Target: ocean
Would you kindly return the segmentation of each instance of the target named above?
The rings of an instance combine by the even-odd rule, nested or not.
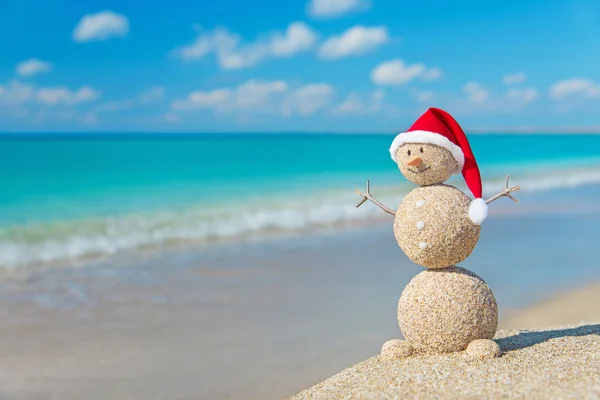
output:
[[[0,269],[12,269],[72,263],[142,250],[162,249],[174,246],[208,246],[226,241],[253,240],[285,234],[304,233],[318,228],[353,226],[381,217],[381,210],[366,205],[356,210],[360,197],[353,192],[357,188],[363,190],[368,179],[374,196],[394,209],[413,185],[405,180],[390,157],[388,150],[394,135],[372,134],[209,134],[195,135],[95,134],[91,135],[13,134],[0,136]],[[511,174],[511,183],[523,187],[517,194],[551,192],[550,198],[569,199],[559,195],[563,189],[600,184],[600,135],[472,134],[469,138],[483,178],[485,195],[491,195],[503,187],[505,174]],[[449,182],[465,190],[460,176],[454,176]]]

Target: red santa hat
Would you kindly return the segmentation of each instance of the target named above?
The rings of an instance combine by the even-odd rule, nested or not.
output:
[[[457,162],[458,166],[454,173],[462,173],[466,183],[475,198],[471,203],[468,214],[470,219],[477,225],[481,224],[488,214],[488,208],[486,202],[482,198],[482,184],[479,169],[465,133],[455,119],[449,113],[437,108],[429,108],[407,131],[399,134],[394,139],[390,148],[390,154],[393,160],[397,162],[396,155],[398,148],[406,143],[425,143],[437,145],[446,149],[450,152]]]

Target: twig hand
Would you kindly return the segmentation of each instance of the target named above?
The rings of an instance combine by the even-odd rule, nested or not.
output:
[[[509,175],[507,175],[506,178],[506,184],[504,189],[497,194],[489,198],[486,202],[488,204],[498,199],[499,198],[504,196],[509,198],[515,202],[518,203],[517,199],[511,195],[511,193],[520,189],[520,186],[516,186],[509,188]]]
[[[386,206],[381,203],[373,197],[372,196],[370,192],[370,181],[367,181],[367,194],[363,193],[357,189],[355,189],[355,192],[359,195],[363,197],[363,198],[360,202],[356,207],[358,208],[368,200],[372,202],[384,211],[392,215],[395,215],[395,212],[393,210]]]
[[[364,198],[362,200],[356,207],[358,208],[359,207],[367,201],[371,199],[372,197],[370,191],[370,181],[367,181],[367,194],[363,194],[362,192],[357,189],[355,189],[355,192]]]

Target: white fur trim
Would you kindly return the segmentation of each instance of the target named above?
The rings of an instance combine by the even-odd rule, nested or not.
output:
[[[479,226],[485,220],[488,215],[488,206],[486,202],[481,198],[475,198],[470,204],[469,208],[468,215],[471,221]]]
[[[396,155],[398,148],[407,143],[425,143],[437,145],[446,149],[449,150],[457,162],[458,166],[454,173],[460,173],[464,165],[464,154],[459,146],[456,145],[442,135],[437,133],[419,130],[407,132],[398,134],[393,141],[389,150],[392,159],[397,163]]]

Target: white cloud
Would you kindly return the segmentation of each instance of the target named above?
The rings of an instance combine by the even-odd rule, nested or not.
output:
[[[166,89],[162,86],[155,86],[139,94],[138,97],[139,102],[145,104],[153,102],[159,100],[163,98]]]
[[[67,105],[74,105],[95,100],[100,96],[100,92],[89,86],[84,86],[77,90],[73,91],[63,86],[57,87],[46,87],[38,88],[13,80],[6,86],[0,86],[0,103],[6,105],[19,105],[27,103],[37,103],[50,106],[62,104]]]
[[[362,113],[365,107],[362,101],[357,93],[351,93],[345,100],[336,107],[336,112],[343,114],[353,114]]]
[[[229,103],[233,93],[231,89],[217,89],[210,91],[195,91],[189,94],[186,100],[177,100],[172,103],[172,108],[175,110],[188,110],[206,108],[213,108],[217,109],[225,106]]]
[[[415,79],[429,80],[433,80],[437,79],[441,76],[442,72],[439,68],[427,68],[424,64],[420,63],[409,65],[405,64],[403,60],[399,59],[395,59],[380,64],[371,71],[371,78],[374,83],[381,85],[403,85]]]
[[[241,69],[254,66],[267,57],[268,53],[268,49],[261,43],[257,43],[255,44],[251,44],[232,51],[218,51],[217,53],[220,66],[225,69]]]
[[[100,119],[100,114],[107,113],[125,111],[138,109],[147,106],[160,100],[164,97],[165,89],[163,86],[154,86],[140,93],[136,97],[119,100],[104,102],[96,105],[87,112],[85,116],[88,123],[97,123]]]
[[[310,115],[324,108],[331,103],[334,93],[333,88],[325,84],[313,84],[297,87],[292,87],[284,81],[266,81],[250,80],[234,88],[220,88],[207,91],[195,91],[189,94],[185,99],[174,101],[171,106],[173,111],[188,111],[198,109],[210,109],[222,113],[249,112],[272,113],[283,115]]]
[[[55,87],[38,87],[15,80],[11,80],[5,85],[0,85],[0,116],[11,119],[22,118],[27,118],[28,123],[43,123],[48,120],[52,120],[56,122],[66,122],[75,120],[81,115],[77,106],[83,103],[91,102],[98,98],[100,93],[88,85],[73,91],[63,86]]]
[[[103,41],[113,38],[118,38],[127,36],[130,28],[128,18],[122,15],[109,10],[83,16],[76,27],[73,32],[73,40],[76,42]]]
[[[263,82],[252,80],[250,80],[238,87],[235,94],[235,101],[236,107],[249,109],[267,107],[272,95],[286,92],[288,89],[288,84],[282,81]]]
[[[35,95],[35,88],[31,85],[25,84],[20,82],[16,80],[11,80],[8,84],[4,86],[0,86],[0,105],[9,106],[17,106],[25,103],[30,101]]]
[[[36,58],[32,58],[21,62],[17,64],[15,70],[17,74],[23,77],[29,77],[37,74],[46,72],[50,71],[53,67],[52,63],[40,60]]]
[[[308,6],[308,11],[311,16],[317,18],[330,18],[339,17],[353,12],[366,11],[371,7],[371,3],[366,0],[311,0]]]
[[[329,59],[336,59],[352,55],[357,56],[365,54],[374,50],[389,40],[387,28],[383,26],[375,27],[366,27],[361,25],[357,25],[350,28],[340,35],[328,38],[320,47],[319,54],[322,58]]]
[[[479,83],[471,81],[467,83],[463,86],[463,91],[467,96],[469,101],[475,104],[483,104],[488,100],[490,96],[490,92]]]
[[[537,90],[533,88],[512,88],[503,94],[495,96],[493,96],[491,92],[480,83],[471,81],[464,85],[463,91],[467,96],[468,101],[475,105],[480,105],[485,106],[491,109],[502,110],[510,110],[524,106],[534,102],[538,98],[539,94]]]
[[[242,109],[247,110],[268,108],[269,105],[274,95],[286,92],[289,89],[287,83],[280,81],[271,81],[269,82],[250,80],[234,88],[222,88],[209,91],[195,91],[189,94],[187,99],[173,102],[172,107],[175,110],[183,110],[200,109],[204,108],[227,112],[231,112]]]
[[[518,72],[516,73],[508,74],[503,77],[502,82],[503,84],[508,85],[513,85],[523,83],[526,81],[526,74],[522,72]]]
[[[465,113],[484,112],[490,112],[504,114],[513,114],[534,103],[539,97],[539,91],[532,87],[520,88],[510,88],[504,92],[496,93],[493,92],[479,82],[472,81],[467,83],[462,87],[463,96],[459,97],[451,96],[443,98],[447,103],[451,103],[455,109],[460,110]]]
[[[381,90],[378,90],[370,94],[362,97],[357,93],[354,92],[349,94],[340,104],[335,107],[334,112],[336,114],[351,115],[363,115],[376,113],[382,111],[384,107],[383,101],[385,97],[385,93]]]
[[[439,79],[442,75],[442,70],[439,68],[435,67],[433,68],[423,70],[425,71],[421,74],[421,78],[424,80],[434,80]]]
[[[514,88],[507,91],[507,97],[511,100],[519,102],[525,104],[531,103],[537,99],[539,95],[538,90],[531,88],[520,89]]]
[[[315,44],[318,38],[317,34],[311,30],[312,29],[302,22],[295,22],[290,24],[284,34],[274,33],[269,42],[270,52],[273,56],[280,57],[292,56],[297,53],[310,50]]]
[[[600,85],[590,79],[582,78],[574,78],[557,82],[550,87],[549,93],[551,98],[555,100],[560,100],[574,96],[580,96],[590,98],[600,96]]]
[[[200,59],[204,57],[219,48],[227,47],[228,49],[235,48],[241,39],[239,36],[231,33],[227,30],[223,28],[216,28],[212,33],[204,34],[200,34],[193,43],[175,49],[171,52],[183,60],[187,60]]]
[[[326,106],[329,105],[333,98],[334,94],[334,89],[330,86],[326,84],[312,84],[301,87],[287,96],[283,103],[282,111],[285,116],[296,114],[304,116],[312,115]]]
[[[242,38],[237,34],[231,32],[225,28],[216,28],[210,32],[201,32],[193,43],[175,49],[171,52],[183,60],[201,59],[210,54],[214,54],[221,68],[228,69],[239,69],[251,67],[270,57],[289,57],[302,52],[308,51],[314,47],[318,39],[318,35],[307,25],[301,22],[292,22],[284,32],[272,32],[259,39],[249,43],[242,43]]]
[[[84,86],[78,90],[72,91],[65,87],[42,88],[37,90],[36,97],[38,102],[48,105],[56,105],[61,104],[70,105],[74,105],[95,100],[100,96],[99,92],[89,86]]]

